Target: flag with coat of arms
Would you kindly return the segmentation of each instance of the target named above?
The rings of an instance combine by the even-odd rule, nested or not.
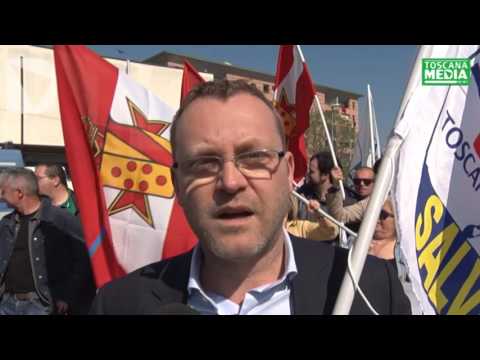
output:
[[[288,150],[294,155],[295,165],[294,179],[297,183],[306,175],[307,167],[307,154],[304,135],[305,131],[309,128],[310,116],[310,111],[315,95],[315,89],[307,66],[299,49],[298,45],[280,45],[275,82],[275,88],[274,105],[283,119],[287,145]]]
[[[96,280],[98,287],[143,266],[190,250],[195,245],[196,240],[176,199],[170,169],[173,160],[170,142],[170,129],[175,110],[85,46],[54,46],[54,53],[59,100],[66,155],[76,193],[85,238],[90,254]]]

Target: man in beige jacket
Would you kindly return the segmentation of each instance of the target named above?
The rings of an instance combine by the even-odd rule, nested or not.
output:
[[[343,171],[338,167],[334,167],[331,172],[333,185],[328,192],[326,196],[326,203],[329,213],[337,220],[344,223],[351,223],[360,222],[363,218],[369,200],[369,196],[351,205],[344,207],[341,193],[339,190],[339,181],[343,180]]]

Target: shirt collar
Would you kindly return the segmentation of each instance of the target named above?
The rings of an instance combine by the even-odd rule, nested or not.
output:
[[[35,220],[35,221],[39,221],[42,213],[43,203],[41,203],[39,209],[36,210],[32,215],[30,219],[30,221]],[[20,221],[21,214],[17,211],[15,211],[15,216],[14,216],[16,224],[17,223],[21,222]]]
[[[269,284],[266,284],[252,290],[259,292],[267,291],[281,283],[289,283],[298,272],[290,237],[287,231],[283,229],[285,242],[286,258],[286,265],[281,278]],[[188,285],[187,289],[190,296],[193,291],[198,291],[204,298],[209,298],[203,289],[200,282],[200,269],[202,262],[202,253],[199,244],[196,245],[193,251],[190,269]]]

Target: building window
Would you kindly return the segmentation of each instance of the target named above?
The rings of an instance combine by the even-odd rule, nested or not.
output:
[[[263,87],[263,92],[268,94],[270,91],[270,86],[268,84],[264,84]]]

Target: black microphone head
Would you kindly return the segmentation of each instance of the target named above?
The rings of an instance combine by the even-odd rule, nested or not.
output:
[[[160,315],[200,315],[200,313],[195,310],[187,305],[180,303],[168,303],[170,304],[163,305],[159,307],[157,314]]]

